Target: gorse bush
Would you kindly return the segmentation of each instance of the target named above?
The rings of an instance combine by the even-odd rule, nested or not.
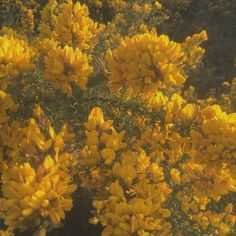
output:
[[[167,35],[159,33],[159,28],[163,30],[172,16],[167,4],[173,1],[127,1],[122,0],[56,1],[12,1],[8,0],[1,6],[0,65],[0,172],[1,176],[0,207],[0,236],[31,235],[37,236],[52,235],[152,236],[163,235],[235,235],[236,149],[236,112],[236,81],[223,83],[217,93],[210,89],[209,96],[200,100],[199,95],[194,86],[194,76],[206,72],[205,76],[211,74],[202,60],[206,51],[201,44],[208,40],[207,32],[203,29],[177,42]],[[183,1],[183,5],[188,5],[190,1]]]

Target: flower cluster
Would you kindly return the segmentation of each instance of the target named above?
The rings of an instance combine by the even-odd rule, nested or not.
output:
[[[225,164],[220,170],[214,169],[209,169],[209,167],[203,164],[198,164],[193,161],[189,161],[188,163],[182,165],[182,171],[183,175],[181,176],[183,188],[176,193],[176,197],[181,203],[181,208],[184,213],[192,220],[198,223],[199,226],[204,230],[211,229],[215,234],[226,235],[230,232],[230,227],[235,224],[236,216],[232,214],[232,210],[229,212],[224,211],[218,215],[211,207],[212,204],[217,202],[218,204],[223,197],[231,192],[236,192],[236,181],[231,174],[227,166]]]
[[[32,32],[34,29],[34,18],[33,11],[30,9],[25,8],[21,8],[22,12],[21,18],[22,30],[25,32]]]
[[[89,11],[86,5],[84,3],[83,5],[78,2],[77,1],[74,5],[72,0],[60,4],[55,0],[50,0],[41,12],[41,20],[39,24],[40,38],[53,38],[59,42],[64,46],[68,45],[72,47],[77,47],[81,49],[87,49],[91,48],[95,46],[97,42],[97,37],[103,28],[103,26],[93,21],[89,16]]]
[[[101,236],[210,235],[235,235],[236,153],[236,115],[235,111],[236,81],[224,82],[217,95],[202,98],[190,83],[194,76],[191,71],[199,65],[205,51],[199,44],[207,40],[207,35],[205,31],[187,37],[183,43],[174,42],[166,35],[157,33],[159,29],[166,32],[165,26],[158,26],[168,18],[168,1],[83,0],[79,1],[65,0],[55,0],[43,1],[9,0],[5,2],[5,15],[11,12],[14,17],[8,21],[0,14],[5,26],[1,27],[0,46],[0,230],[0,235],[7,236],[26,234],[42,236],[55,228],[72,226],[70,220],[81,220],[74,215],[79,214],[87,231],[81,230],[80,235],[89,235],[89,227],[101,228]],[[73,221],[72,232],[78,232],[78,226]],[[189,85],[184,84],[189,76]],[[58,234],[65,234],[62,229]],[[61,92],[69,96],[62,96]]]
[[[92,72],[93,68],[89,65],[90,57],[85,54],[81,52],[79,48],[73,49],[72,47],[66,46],[64,48],[58,47],[54,47],[49,50],[45,58],[45,78],[53,81],[56,88],[60,88],[62,92],[68,95],[72,95],[72,90],[70,84],[72,82],[79,86],[82,90],[86,88],[86,84],[88,77]]]
[[[236,113],[227,114],[221,110],[220,106],[214,105],[205,108],[202,112],[202,120],[201,124],[200,129],[195,131],[193,129],[190,134],[192,147],[191,156],[196,162],[208,164],[209,168],[222,168],[223,163],[227,163],[230,165],[235,165],[236,154],[235,150],[236,142],[235,138],[236,134]]]
[[[41,38],[50,38],[55,36],[54,28],[57,20],[57,15],[56,13],[58,12],[57,5],[57,1],[55,0],[49,0],[47,4],[45,6],[41,11],[41,17],[38,29],[40,33]]]
[[[139,3],[134,3],[132,6],[134,12],[138,14],[140,14],[144,12],[145,13],[149,13],[151,12],[153,7],[156,8],[158,10],[160,10],[162,8],[162,4],[158,1],[156,1],[153,5],[152,7],[152,4],[151,3],[147,4],[149,3],[145,3],[144,5],[137,4]]]
[[[28,162],[11,167],[10,169],[6,168],[3,172],[1,177],[3,198],[1,200],[1,214],[6,225],[13,229],[17,228],[23,231],[32,227],[37,227],[41,225],[51,225],[55,226],[59,225],[61,220],[65,218],[65,211],[69,211],[72,207],[72,199],[70,195],[75,191],[76,185],[71,184],[71,175],[60,169],[60,165],[54,161],[51,156],[47,156],[41,165],[36,169]]]
[[[80,153],[79,165],[84,169],[80,173],[81,178],[83,181],[81,185],[93,188],[98,188],[103,185],[106,180],[105,176],[111,174],[111,170],[110,167],[113,163],[116,157],[116,152],[126,147],[126,144],[122,142],[125,132],[123,131],[119,133],[113,128],[111,120],[105,121],[103,114],[100,108],[96,107],[91,111],[89,115],[88,120],[84,125],[86,130],[86,141],[87,145],[83,147]],[[95,168],[101,165],[99,164],[103,162],[104,168]],[[94,170],[88,173],[85,169],[88,168],[87,170]]]
[[[150,232],[153,232],[149,235],[154,235],[157,233],[168,233],[172,227],[164,220],[170,216],[170,212],[162,206],[172,190],[168,186],[165,182],[162,168],[156,163],[152,163],[151,158],[140,148],[132,150],[128,150],[126,145],[122,140],[125,132],[117,133],[113,127],[111,120],[105,121],[101,109],[97,107],[90,112],[88,120],[85,124],[87,140],[87,144],[81,151],[79,162],[83,168],[79,173],[84,184],[97,189],[97,194],[94,199],[93,204],[96,210],[95,215],[90,221],[95,224],[99,221],[105,226],[102,235],[131,235],[135,234],[140,235]],[[87,167],[95,171],[87,172],[83,166]]]
[[[181,49],[181,45],[172,41],[165,35],[157,36],[149,34],[142,34],[122,40],[119,47],[112,51],[108,51],[106,59],[110,66],[112,73],[108,78],[114,91],[119,90],[122,86],[133,88],[133,92],[136,94],[140,93],[155,92],[159,89],[163,88],[166,85],[170,85],[180,87],[184,84],[185,78],[181,72],[183,65],[183,58],[185,55]]]
[[[35,55],[34,51],[30,48],[24,40],[17,39],[12,36],[9,36],[5,35],[0,37],[0,88],[4,90],[6,89],[9,83],[9,78],[17,76],[20,72],[25,72],[34,69],[34,65],[30,62]]]
[[[155,97],[151,97],[145,101],[150,108],[158,111],[160,120],[156,125],[151,128],[146,128],[148,124],[145,120],[141,127],[143,131],[139,139],[135,140],[133,148],[143,148],[152,156],[158,157],[158,161],[165,162],[165,168],[171,180],[170,184],[177,186],[172,193],[176,196],[176,201],[180,203],[182,211],[188,216],[190,220],[196,221],[202,230],[209,230],[209,227],[216,234],[226,235],[234,224],[236,219],[231,209],[229,214],[225,209],[219,214],[212,209],[212,204],[217,203],[225,196],[236,191],[235,170],[235,163],[234,159],[235,151],[235,145],[234,141],[235,133],[235,113],[228,114],[222,111],[219,105],[209,106],[202,108],[199,105],[187,103],[185,99],[178,94],[174,94],[169,98],[159,91]]]
[[[208,39],[206,31],[203,31],[198,34],[194,34],[193,36],[189,36],[186,38],[184,43],[182,43],[182,47],[186,54],[187,55],[186,60],[186,64],[192,68],[196,68],[199,63],[200,63],[205,51],[202,47],[199,46],[200,44]]]
[[[73,207],[71,195],[78,187],[72,183],[73,169],[76,165],[76,161],[73,155],[64,150],[65,143],[71,140],[74,136],[73,134],[68,132],[67,126],[63,126],[60,132],[57,135],[49,123],[45,124],[45,129],[47,129],[50,136],[48,140],[44,134],[43,134],[35,119],[30,119],[27,127],[20,126],[20,123],[12,123],[3,127],[1,131],[0,142],[4,149],[3,158],[1,161],[1,185],[2,194],[0,212],[5,224],[12,230],[19,229],[23,231],[30,229],[36,229],[42,227],[58,227],[65,216],[65,212],[70,210]],[[38,118],[45,116],[40,108],[36,107],[34,111]],[[14,143],[11,142],[14,138]]]
[[[81,5],[78,1],[74,6],[72,0],[71,0],[66,3],[61,4],[60,7],[61,13],[58,14],[55,26],[56,39],[64,44],[67,44],[71,46],[75,46],[81,49],[87,49],[93,46],[96,42],[96,38],[98,34],[102,28],[89,17],[89,13],[88,9],[86,5]]]

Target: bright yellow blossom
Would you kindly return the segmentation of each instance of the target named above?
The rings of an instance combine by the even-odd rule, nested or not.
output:
[[[41,55],[45,55],[46,54],[51,50],[56,50],[56,49],[59,45],[58,46],[59,42],[55,41],[52,37],[52,39],[47,38],[45,39],[44,39],[38,42],[37,45],[38,50],[41,52]]]
[[[9,78],[17,76],[20,72],[24,72],[32,70],[34,66],[31,62],[32,57],[36,55],[35,54],[33,50],[29,47],[25,41],[15,38],[12,36],[3,35],[5,36],[0,37],[0,88],[4,90],[6,89],[9,83]]]
[[[88,121],[84,124],[86,129],[89,131],[95,130],[97,126],[101,127],[103,129],[101,130],[106,130],[110,129],[113,122],[113,121],[110,120],[106,121],[104,120],[104,116],[102,110],[98,107],[94,107],[90,112],[88,119]]]
[[[185,52],[187,56],[186,58],[186,62],[190,67],[194,68],[198,67],[197,66],[200,62],[206,50],[199,46],[200,44],[208,39],[206,31],[202,31],[198,34],[194,34],[193,36],[188,36],[185,40],[185,41],[182,45],[182,47]]]
[[[61,47],[51,49],[48,53],[45,58],[45,64],[46,66],[45,71],[45,75],[46,79],[53,81],[53,85],[57,88],[60,88],[62,92],[70,96],[72,95],[71,83],[74,83],[82,89],[85,89],[88,78],[88,76],[92,73],[93,69],[89,64],[90,59],[87,55],[82,53],[79,48],[73,49],[72,47],[66,46],[63,48],[59,48]]]
[[[127,88],[132,88],[135,94],[151,92],[155,92],[165,84],[181,87],[185,80],[180,70],[183,64],[181,59],[184,55],[179,44],[169,40],[169,39],[166,35],[157,36],[150,34],[140,34],[130,38],[126,38],[121,42],[119,47],[112,51],[108,51],[106,58],[111,68],[111,75],[108,77],[111,83],[112,88],[116,91],[123,86]]]
[[[60,5],[61,13],[58,14],[55,26],[56,39],[64,44],[69,44],[67,45],[78,47],[81,49],[87,49],[92,47],[96,44],[96,40],[97,36],[103,27],[94,22],[89,16],[89,11],[86,5],[82,5],[77,1],[74,5],[72,0],[70,0],[66,3],[63,3]]]
[[[206,107],[202,112],[202,121],[200,125],[200,130],[192,130],[190,134],[191,135],[191,139],[193,151],[192,150],[191,155],[196,162],[208,164],[211,168],[215,163],[217,166],[219,168],[225,163],[230,163],[234,162],[236,155],[234,148],[236,145],[236,114],[234,113],[228,114],[222,111],[220,106],[215,105]]]
[[[0,211],[3,213],[4,223],[14,229],[19,229],[23,231],[29,228],[35,229],[46,222],[55,227],[59,225],[61,220],[65,219],[65,211],[69,211],[72,207],[72,203],[71,194],[75,191],[76,187],[75,185],[71,184],[71,177],[65,172],[61,170],[59,165],[55,163],[51,157],[47,156],[41,165],[35,170],[28,162],[20,165],[16,165],[13,167],[4,171],[2,175],[2,187],[3,197],[1,200],[1,204]]]
[[[178,169],[172,168],[170,172],[171,177],[172,181],[176,184],[180,184],[180,173]]]

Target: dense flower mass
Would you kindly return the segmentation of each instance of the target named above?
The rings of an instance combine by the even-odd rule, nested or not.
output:
[[[195,7],[194,1],[163,1],[141,0],[137,1],[113,0],[51,0],[47,1],[5,0],[0,7],[0,21],[3,26],[0,30],[0,92],[0,236],[27,235],[40,236],[51,235],[144,236],[221,236],[236,235],[236,216],[235,212],[236,180],[236,77],[231,82],[226,80],[215,90],[209,90],[208,94],[199,91],[198,83],[209,83],[208,77],[218,80],[202,59],[206,50],[199,45],[208,39],[205,30],[191,36],[179,31],[179,27],[172,30],[173,22],[181,22],[180,9],[186,12],[185,5]],[[185,38],[183,43],[171,41],[171,36],[176,39]],[[158,32],[169,32],[170,37]],[[210,41],[213,34],[209,29]],[[177,17],[172,15],[175,10]]]
[[[155,235],[155,233],[169,233],[171,226],[164,220],[172,214],[161,205],[164,203],[171,191],[169,187],[164,181],[163,170],[155,163],[151,163],[151,157],[147,156],[144,150],[140,149],[126,151],[126,144],[122,141],[124,134],[123,130],[119,135],[114,129],[110,120],[105,122],[103,112],[97,107],[90,112],[88,120],[85,124],[87,140],[88,145],[84,147],[81,153],[81,158],[79,162],[83,166],[88,166],[96,171],[86,175],[82,169],[80,173],[83,180],[84,184],[93,183],[93,188],[98,188],[98,195],[92,203],[96,209],[96,216],[90,220],[93,223],[101,222],[105,227],[102,235],[129,235],[136,234],[141,235],[151,231],[150,235]],[[102,149],[100,148],[101,144],[106,146]],[[161,225],[165,225],[164,229]],[[111,130],[111,135],[108,134]],[[104,165],[104,168],[99,167]]]
[[[24,232],[27,229],[37,229],[42,227],[58,227],[65,217],[65,213],[73,207],[71,195],[78,187],[72,183],[72,179],[73,175],[71,171],[72,167],[76,165],[76,161],[71,153],[67,153],[64,149],[66,143],[75,136],[69,132],[66,125],[62,127],[60,132],[57,135],[47,120],[44,125],[49,134],[49,138],[45,136],[35,119],[30,119],[27,126],[23,127],[18,122],[14,122],[8,125],[4,124],[1,129],[0,138],[1,147],[5,147],[1,151],[1,160],[0,164],[2,174],[1,179],[2,186],[1,187],[2,195],[0,200],[1,204],[0,209],[0,214],[3,219],[5,224],[12,230],[19,229]],[[34,110],[35,116],[45,120],[44,113],[38,105]]]
[[[2,180],[2,186],[3,198],[1,200],[1,214],[2,214],[6,225],[10,226],[12,229],[17,228],[24,230],[28,228],[46,224],[45,222],[49,221],[53,225],[59,225],[60,221],[65,218],[65,211],[69,211],[72,207],[72,200],[70,195],[75,191],[76,186],[70,183],[72,178],[64,171],[60,170],[60,166],[54,162],[50,156],[47,156],[42,164],[36,170],[27,162],[23,164],[14,166],[9,169],[5,169],[2,175],[1,182]]]
[[[168,37],[164,35],[159,36],[148,34],[142,34],[129,38],[125,38],[117,49],[108,52],[107,59],[112,71],[109,77],[112,88],[116,91],[122,87],[132,87],[134,93],[141,93],[154,92],[158,89],[162,88],[166,85],[170,85],[180,87],[184,84],[185,79],[181,72],[183,65],[184,54],[180,44],[170,41]]]
[[[45,78],[53,81],[56,88],[61,88],[62,92],[72,96],[72,92],[70,83],[72,82],[79,86],[82,90],[86,88],[86,83],[88,79],[88,76],[92,73],[93,69],[89,64],[90,59],[87,55],[82,53],[79,48],[74,49],[68,46],[63,47],[65,48],[56,47],[51,49],[48,53],[45,58],[45,66],[46,64],[45,73]]]
[[[32,70],[34,66],[31,62],[32,57],[35,55],[32,49],[28,46],[26,42],[22,40],[20,40],[11,36],[10,36],[5,35],[0,37],[0,88],[4,90],[6,89],[9,83],[9,78],[16,76],[21,72]]]
[[[71,0],[66,3],[61,4],[60,8],[61,12],[58,16],[56,22],[55,27],[56,39],[61,42],[65,44],[77,46],[81,49],[87,49],[93,46],[96,42],[96,38],[98,34],[102,28],[89,17],[89,11],[86,5],[82,5],[78,2],[74,5],[72,0]]]
[[[235,163],[236,155],[235,149],[236,145],[236,113],[227,114],[221,110],[220,106],[216,105],[205,108],[202,112],[202,116],[201,129],[196,131],[192,130],[191,135],[192,148],[191,155],[196,162],[209,164],[209,168],[216,164],[218,168],[221,168],[223,163],[227,163],[230,165]]]

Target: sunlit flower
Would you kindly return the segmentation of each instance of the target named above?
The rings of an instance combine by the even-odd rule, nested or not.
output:
[[[180,44],[170,41],[168,37],[164,35],[158,36],[160,37],[150,34],[141,34],[130,38],[126,38],[121,42],[119,47],[112,51],[108,51],[106,58],[111,68],[111,75],[108,77],[111,83],[112,88],[116,91],[122,87],[132,88],[135,94],[139,93],[156,92],[158,88],[163,88],[163,84],[167,84],[179,87],[181,87],[185,80],[180,70],[183,64],[181,58],[185,57],[183,52],[182,52]]]
[[[1,212],[3,212],[4,223],[14,229],[18,229],[25,230],[29,228],[35,228],[44,222],[47,222],[53,226],[59,225],[60,221],[65,218],[65,211],[69,211],[72,207],[72,203],[71,194],[75,191],[76,187],[75,185],[71,184],[71,177],[65,172],[61,170],[59,165],[55,163],[51,157],[47,156],[42,164],[36,169],[35,169],[28,163],[17,165],[10,169],[6,169],[2,176],[2,187],[3,197],[1,200]]]
[[[0,88],[4,90],[6,89],[9,83],[9,78],[17,76],[20,72],[24,72],[32,70],[34,66],[31,62],[32,57],[35,55],[34,51],[29,47],[25,41],[15,38],[12,36],[3,35],[5,36],[0,37]]]
[[[75,46],[81,49],[87,49],[92,47],[96,44],[96,40],[97,36],[103,27],[94,22],[89,16],[89,11],[86,5],[82,5],[77,1],[74,5],[72,0],[70,0],[66,3],[63,3],[60,5],[61,13],[59,13],[55,26],[56,39],[64,44],[67,44],[71,46]]]
[[[72,95],[71,83],[74,83],[82,89],[85,89],[88,78],[88,76],[92,73],[93,69],[89,64],[90,59],[87,55],[82,53],[79,48],[74,49],[68,46],[63,47],[65,48],[60,48],[60,47],[50,50],[45,58],[45,64],[46,66],[45,71],[45,75],[46,79],[53,81],[53,85],[57,88],[60,88],[62,92],[70,96]]]

